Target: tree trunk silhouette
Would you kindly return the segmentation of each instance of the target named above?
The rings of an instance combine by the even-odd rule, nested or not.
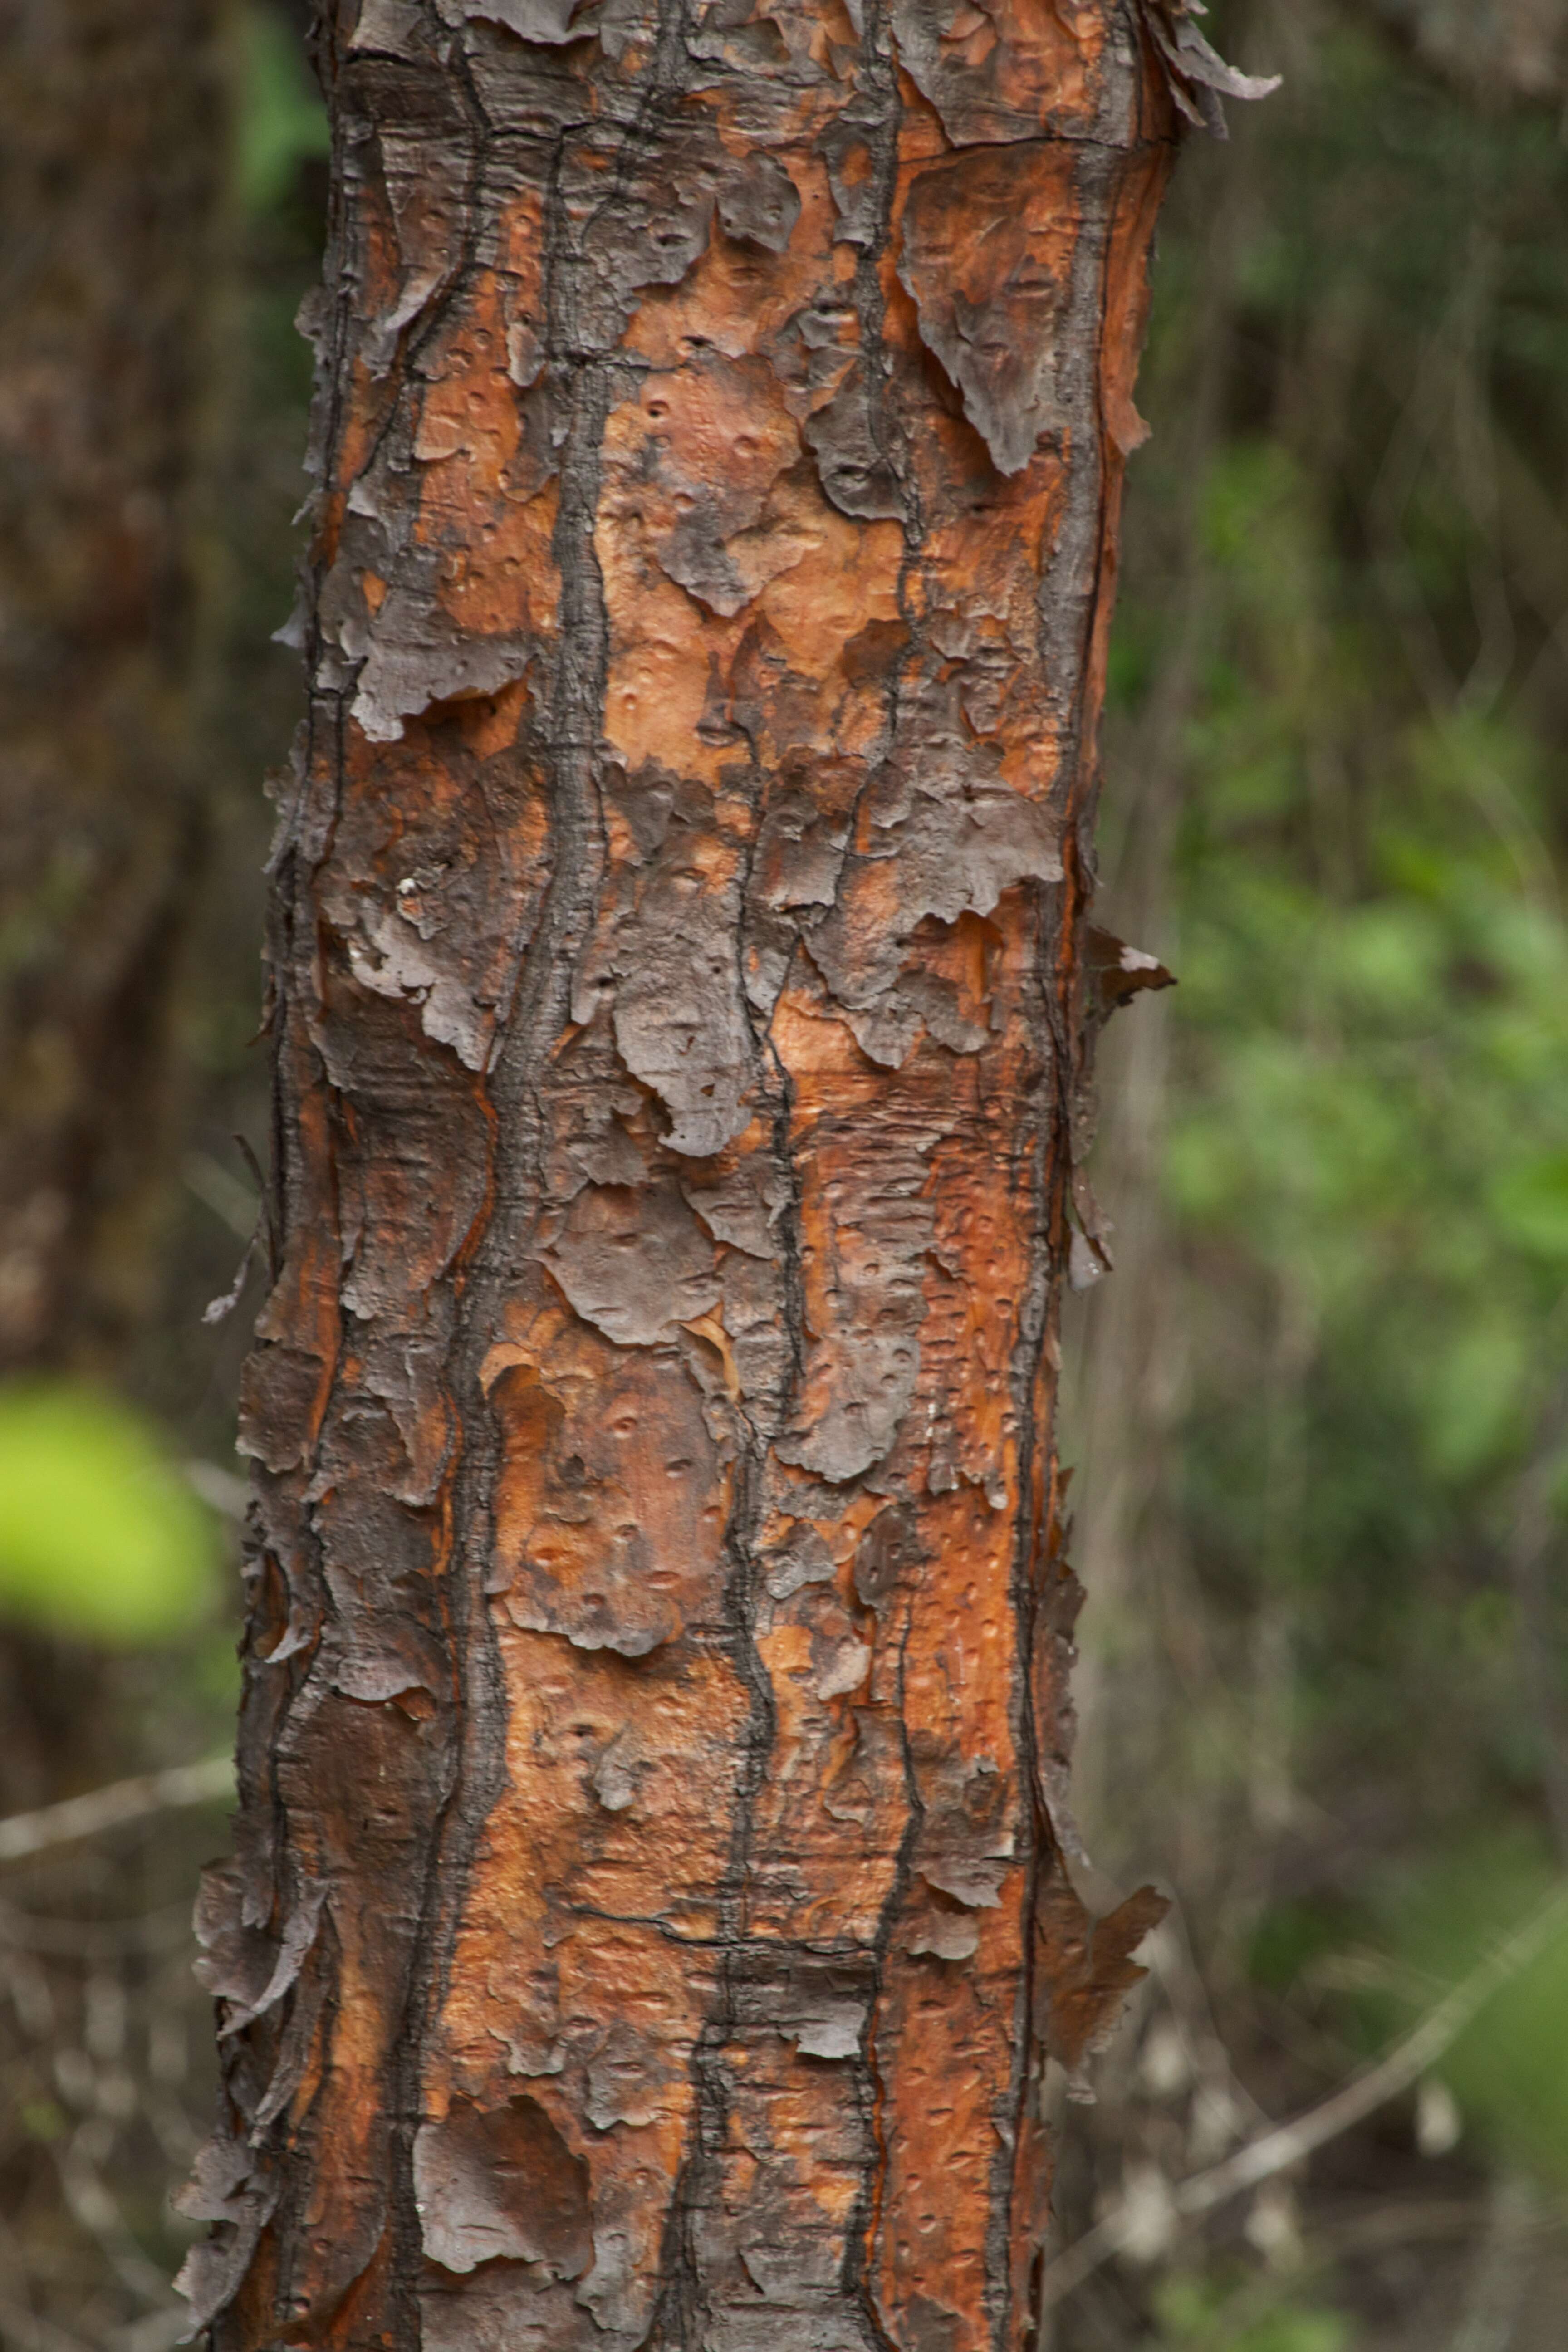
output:
[[[300,628],[311,692],[274,856],[270,953],[277,1076],[275,1277],[247,1375],[243,1442],[256,1463],[237,1860],[210,1874],[198,1918],[226,2053],[226,2113],[187,2202],[218,2225],[185,2275],[216,2344],[954,2351],[1026,2337],[1049,2183],[1040,2093],[1048,2057],[1076,2077],[1137,1973],[1130,1954],[1162,1906],[1146,1892],[1095,1924],[1068,1881],[1067,1672],[1078,1592],[1061,1554],[1052,1441],[1058,1276],[1103,1255],[1080,1155],[1096,1024],[1155,970],[1087,927],[1098,719],[1150,237],[1179,125],[1233,84],[1177,6],[999,5],[340,0],[317,35],[337,154],[314,458],[320,478]]]

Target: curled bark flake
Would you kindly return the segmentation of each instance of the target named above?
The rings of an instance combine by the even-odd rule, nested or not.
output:
[[[593,2257],[588,2166],[572,2152],[541,2104],[521,2094],[497,2108],[486,2109],[464,2098],[455,2099],[444,2118],[421,2125],[415,2137],[413,2182],[426,2256],[451,2273],[465,2273],[497,2257],[541,2264],[555,2279],[576,2279],[589,2269]]]
[[[651,152],[628,150],[610,126],[573,152],[567,202],[582,265],[576,293],[577,331],[600,351],[613,347],[634,315],[642,289],[679,286],[708,247],[722,170],[722,159],[700,115],[689,114],[684,134],[667,138],[656,163]]]
[[[773,782],[752,864],[752,887],[754,925],[762,909],[779,912],[833,907],[847,852],[856,800],[865,780],[858,764],[815,762],[809,777],[798,773],[798,763],[784,770]]]
[[[326,1887],[315,1885],[300,1893],[285,1920],[271,1969],[266,1981],[248,2005],[241,2004],[231,2011],[223,2028],[226,2036],[237,2033],[273,2007],[292,1989],[316,1937]]]
[[[389,744],[402,739],[406,720],[440,703],[487,698],[526,676],[532,650],[527,640],[477,636],[448,619],[426,593],[394,588],[382,605],[370,633],[354,694],[352,712],[368,741]]]
[[[831,1582],[837,1572],[833,1559],[820,1535],[808,1525],[798,1524],[786,1539],[768,1554],[764,1573],[765,1589],[772,1599],[782,1602],[809,1584]]]
[[[1079,11],[1074,25],[1058,6],[1026,5],[1026,0],[894,0],[889,13],[900,62],[932,106],[954,146],[1037,139],[1043,127],[1079,128],[1092,121],[1100,92],[1104,12]]]
[[[1068,1281],[1073,1293],[1080,1295],[1097,1285],[1111,1268],[1103,1249],[1099,1247],[1081,1232],[1075,1228],[1069,1236]]]
[[[1127,1998],[1147,1972],[1131,1955],[1168,1912],[1169,1901],[1151,1887],[1141,1888],[1110,1913],[1096,1921],[1083,1907],[1059,1864],[1048,1874],[1038,1899],[1037,1931],[1040,1953],[1040,1990],[1046,2046],[1067,2070],[1074,2096],[1088,2101],[1093,2095],[1083,2071],[1089,2058],[1101,2049],[1116,2028]]]
[[[176,2210],[190,2220],[208,2221],[232,2221],[250,2186],[255,2163],[253,2153],[226,2133],[216,2133],[200,2147],[194,2160],[191,2177],[171,2200]]]
[[[672,1339],[679,1325],[707,1314],[721,1297],[712,1246],[674,1186],[642,1187],[584,1185],[566,1209],[556,1234],[539,1253],[575,1311],[619,1346],[652,1347]]]
[[[1146,990],[1158,991],[1175,985],[1174,976],[1153,956],[1132,947],[1097,927],[1089,926],[1085,938],[1085,969],[1089,988],[1098,995],[1099,1006],[1106,1014],[1131,1002],[1137,993]]]
[[[824,492],[839,511],[855,519],[904,520],[908,512],[906,497],[895,468],[879,441],[873,400],[863,362],[855,362],[833,398],[812,414],[804,426],[804,438],[815,455]]]
[[[381,1704],[414,1691],[440,1693],[448,1679],[440,1650],[431,1633],[416,1623],[398,1624],[381,1612],[372,1620],[367,1613],[356,1628],[343,1628],[325,1644],[325,1664],[334,1687],[345,1696],[365,1704]]]
[[[973,149],[920,173],[910,188],[903,217],[899,277],[917,305],[921,335],[962,394],[965,414],[984,439],[999,473],[1015,476],[1030,463],[1043,436],[1063,431],[1069,411],[1058,386],[1059,342],[1069,298],[1073,236],[1072,152],[1057,145],[1037,144],[1020,149]]]
[[[584,2114],[596,2130],[607,2131],[618,2126],[640,2128],[655,2123],[666,2110],[670,2080],[668,2069],[655,2040],[623,2021],[614,2025],[587,2062]]]
[[[252,2153],[221,2132],[198,2150],[193,2179],[173,2200],[175,2209],[188,2219],[214,2223],[213,2234],[191,2247],[174,2283],[176,2290],[190,2303],[190,2323],[182,2342],[192,2342],[226,2310],[245,2280],[262,2232],[277,2210],[281,2184],[256,2170]]]
[[[912,1957],[928,1956],[955,1964],[973,1958],[979,1949],[980,1937],[978,1926],[965,1915],[933,1911],[910,1937],[907,1948]]]
[[[984,1034],[930,975],[910,971],[911,939],[928,919],[950,926],[967,914],[989,915],[1008,887],[1026,878],[1060,879],[1059,819],[1047,806],[1026,797],[989,772],[984,754],[946,727],[935,730],[905,772],[888,763],[862,801],[857,844],[846,857],[833,909],[805,935],[813,961],[853,1022],[862,1050],[893,1068],[903,1064],[926,1022],[959,1050],[970,1050]]]
[[[771,1262],[777,1257],[780,1245],[777,1228],[789,1204],[788,1186],[774,1163],[748,1156],[731,1171],[721,1167],[682,1180],[683,1196],[715,1239],[761,1261]]]
[[[952,1856],[944,1860],[921,1861],[920,1873],[929,1884],[967,1908],[998,1907],[1008,1862],[985,1858]]]
[[[780,161],[761,154],[724,178],[718,192],[718,211],[721,225],[728,235],[776,255],[784,253],[801,210],[801,197],[788,171]]]
[[[837,2063],[858,2055],[868,2013],[864,2004],[850,2000],[824,2000],[815,2013],[805,2015],[783,2028],[803,2056]]]
[[[266,2134],[268,2126],[289,2107],[310,2068],[325,2011],[329,1984],[328,1971],[318,1959],[300,1976],[278,2046],[272,2074],[249,2121],[253,2140]]]
[[[691,1618],[700,1616],[708,1581],[722,1551],[724,1517],[722,1454],[709,1427],[700,1390],[692,1381],[647,1357],[605,1362],[591,1353],[550,1388],[528,1367],[503,1371],[491,1387],[491,1406],[504,1449],[489,1583],[514,1626],[562,1635],[577,1649],[640,1659],[677,1638]]]
[[[431,22],[422,0],[365,0],[349,46],[350,55],[379,55],[409,61],[418,59],[426,50]]]
[[[441,21],[453,27],[475,21],[496,25],[525,42],[542,47],[558,47],[594,37],[600,11],[593,0],[436,0]]]
[[[632,2231],[607,2225],[595,2228],[595,2266],[576,2288],[575,2304],[589,2313],[599,2336],[620,2337],[628,2352],[644,2339],[652,2303],[647,2281],[638,2275],[639,2240]]]
[[[791,501],[775,495],[782,478],[799,459],[800,437],[772,368],[761,358],[728,359],[717,352],[704,352],[676,371],[653,373],[643,383],[638,400],[616,412],[607,427],[598,539],[607,568],[651,556],[665,572],[721,618],[732,618],[752,604],[767,583],[800,563],[812,542],[795,527]]]
[[[194,1921],[199,1954],[192,1971],[223,2008],[222,2035],[226,2038],[238,2033],[279,2002],[292,1987],[316,1935],[326,1888],[320,1885],[306,1887],[295,1896],[278,1935],[245,1924],[241,1874],[231,1862],[208,1865],[203,1872]]]
[[[666,1145],[687,1159],[708,1159],[750,1125],[753,1047],[744,1009],[736,937],[744,869],[742,827],[715,828],[710,802],[689,788],[661,795],[657,844],[629,857],[574,989],[574,1017],[587,1024],[601,1002],[608,1004],[616,1043],[626,1069],[656,1093],[671,1117]],[[613,768],[606,776],[605,799],[611,819],[633,837],[648,816],[637,807],[658,773],[646,769],[632,778]]]
[[[824,1701],[846,1696],[861,1688],[866,1684],[874,1654],[869,1645],[851,1637],[838,1643],[814,1685],[816,1696]]]
[[[1184,120],[1223,140],[1229,136],[1222,101],[1227,96],[1245,100],[1259,100],[1281,87],[1281,76],[1249,77],[1226,64],[1193,21],[1207,13],[1203,0],[1142,0],[1143,13],[1174,104]]]
[[[376,320],[366,345],[366,364],[373,374],[383,374],[390,365],[401,334],[436,299],[448,283],[462,249],[462,228],[466,212],[466,158],[455,122],[448,122],[414,132],[386,124],[375,145],[394,226],[401,283],[394,300]]]
[[[640,1759],[634,1739],[623,1733],[610,1742],[595,1760],[589,1780],[598,1802],[609,1812],[626,1811],[636,1801]]]
[[[877,242],[880,202],[871,126],[857,123],[850,115],[840,115],[828,123],[818,136],[817,148],[826,168],[836,215],[837,241],[865,250]]]

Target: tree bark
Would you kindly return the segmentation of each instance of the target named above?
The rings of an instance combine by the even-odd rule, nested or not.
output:
[[[312,684],[272,883],[277,1271],[247,1375],[243,1440],[257,1466],[237,1861],[210,1875],[198,1919],[226,2052],[226,2110],[188,2208],[218,2222],[186,2283],[217,2344],[952,2352],[1026,2338],[1049,2181],[1038,2095],[1047,2054],[1075,2074],[1116,2012],[1156,1897],[1090,1922],[1068,1881],[1067,1674],[1077,1591],[1061,1554],[1052,1439],[1058,1274],[1097,1225],[1076,1159],[1095,1022],[1142,976],[1086,927],[1098,716],[1149,242],[1178,119],[1213,100],[1179,8],[675,0],[339,0],[318,34],[337,152],[315,457],[321,475],[301,627]]]

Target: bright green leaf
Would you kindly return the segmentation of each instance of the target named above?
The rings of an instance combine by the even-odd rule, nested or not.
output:
[[[240,18],[240,65],[236,170],[240,200],[247,211],[265,214],[283,197],[300,162],[330,152],[330,132],[324,106],[311,80],[300,39],[283,16],[261,0],[251,0]]]
[[[136,1644],[173,1634],[197,1617],[210,1592],[214,1548],[207,1517],[141,1418],[112,1397],[74,1385],[27,1381],[0,1386],[0,1614],[48,1631],[100,1642]]]

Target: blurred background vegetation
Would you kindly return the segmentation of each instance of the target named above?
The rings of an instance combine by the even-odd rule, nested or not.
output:
[[[1126,2031],[1098,2064],[1096,2105],[1065,2103],[1055,2253],[1118,2220],[1122,2243],[1050,2308],[1045,2339],[1064,2352],[1547,2352],[1568,2315],[1568,1933],[1541,1913],[1568,1863],[1568,0],[1215,0],[1219,45],[1286,88],[1184,157],[1164,230],[1142,405],[1156,433],[1133,469],[1105,754],[1102,919],[1180,976],[1109,1029],[1094,1180],[1116,1223],[1117,1274],[1072,1303],[1066,1428],[1082,1581],[1079,1806],[1103,1900],[1152,1874],[1176,1897]],[[203,1322],[252,1236],[268,1113],[257,1026],[263,774],[284,756],[299,705],[295,659],[269,641],[289,606],[309,364],[290,320],[317,268],[325,198],[325,127],[303,58],[304,0],[0,0],[0,202],[26,229],[0,289],[0,1811],[11,1815],[226,1747],[237,1592],[231,1405],[258,1277],[227,1320]],[[160,2352],[183,2324],[166,2283],[190,2230],[168,2208],[210,2098],[205,2006],[187,1973],[194,1871],[226,1838],[220,1805],[171,1811],[10,1863],[0,1884],[0,2347]],[[1195,2223],[1173,2210],[1171,2189],[1341,2090],[1531,1920],[1531,1953],[1393,2097]]]
[[[1204,2169],[1276,2117],[1310,2108],[1421,2017],[1547,1895],[1568,1861],[1568,940],[1562,894],[1568,808],[1568,10],[1542,0],[1232,0],[1221,44],[1286,87],[1184,158],[1163,236],[1142,406],[1156,431],[1133,469],[1105,765],[1103,919],[1180,976],[1108,1032],[1095,1179],[1120,1229],[1116,1276],[1079,1301],[1067,1424],[1084,1609],[1079,1796],[1090,1851],[1113,1884],[1152,1871],[1177,1896],[1137,2022],[1106,2062],[1100,2107],[1070,2124],[1060,2235],[1067,2243],[1130,2190],[1145,2195],[1144,2259],[1105,2264],[1054,2315],[1061,2346],[1199,2345],[1271,2352],[1558,2345],[1568,2333],[1568,1937],[1553,1935],[1433,2067],[1312,2160],[1220,2209],[1205,2234],[1175,2232],[1147,2183]]]
[[[204,1324],[204,1308],[229,1289],[256,1225],[258,1189],[246,1151],[268,1158],[265,1051],[256,1041],[263,863],[271,823],[261,779],[284,758],[300,706],[298,657],[270,642],[291,603],[310,358],[291,319],[319,269],[326,192],[326,123],[303,49],[308,7],[226,0],[0,0],[0,1814],[14,1817],[108,1783],[230,1748],[238,1592],[234,1396],[260,1269],[226,1320]],[[0,1864],[0,2343],[7,2352],[162,2352],[185,2326],[169,2280],[194,2230],[168,2204],[211,2117],[210,2005],[191,1977],[190,1907],[197,1868],[228,1843],[222,1801],[163,1811]]]

